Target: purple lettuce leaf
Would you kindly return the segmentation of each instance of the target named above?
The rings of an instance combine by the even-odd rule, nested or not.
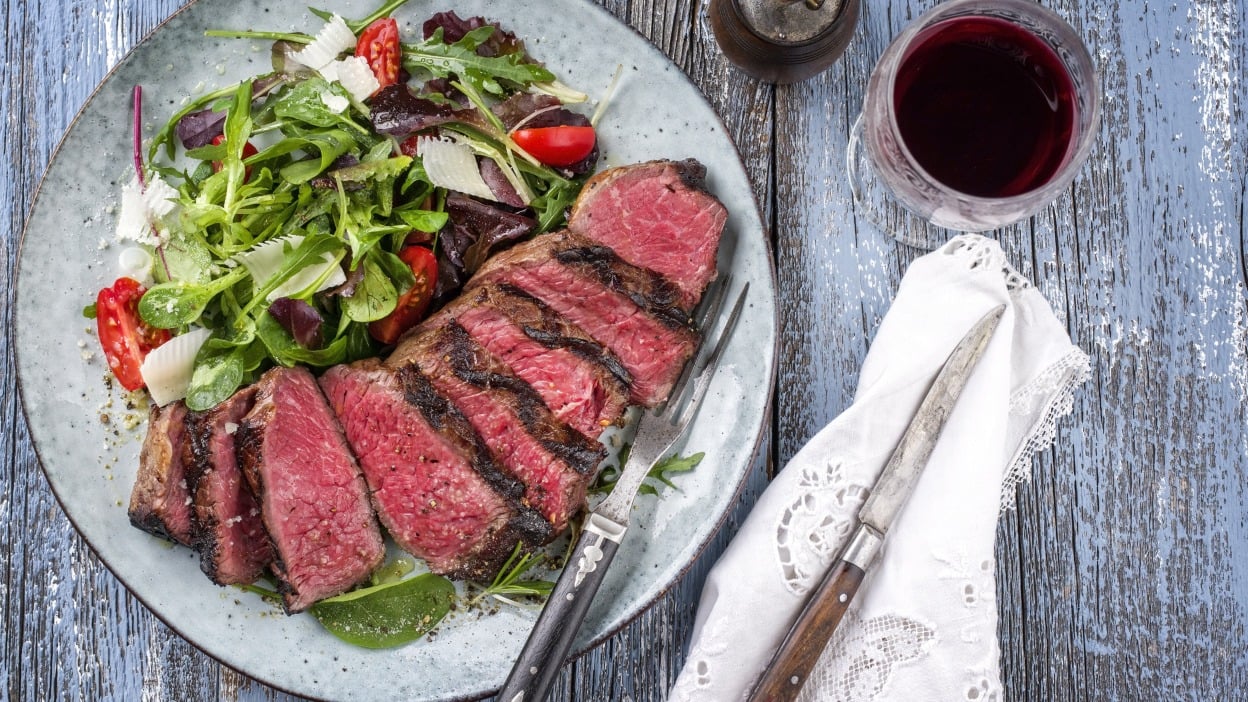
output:
[[[527,236],[537,228],[535,220],[474,199],[452,191],[447,197],[446,207],[449,217],[448,224],[438,233],[438,252],[439,274],[435,289],[435,302],[440,303],[455,295],[463,284],[489,256],[505,244]]]
[[[271,303],[268,312],[278,324],[290,334],[297,344],[309,350],[319,349],[322,343],[322,330],[323,318],[315,308],[305,301],[282,296]]]
[[[422,25],[423,36],[427,41],[440,27],[443,32],[443,40],[449,44],[458,42],[469,32],[484,26],[492,26],[496,29],[491,36],[476,49],[477,54],[486,57],[494,57],[519,53],[523,54],[526,62],[534,62],[525,52],[524,43],[512,32],[504,30],[497,23],[479,16],[460,18],[453,10],[435,14]]]

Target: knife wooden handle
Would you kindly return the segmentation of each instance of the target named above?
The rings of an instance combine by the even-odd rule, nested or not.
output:
[[[749,699],[753,702],[787,702],[795,699],[805,683],[834,631],[842,619],[865,576],[865,571],[857,565],[840,559],[827,574],[776,652]]]

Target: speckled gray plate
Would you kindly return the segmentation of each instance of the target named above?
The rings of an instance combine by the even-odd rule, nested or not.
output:
[[[136,469],[142,425],[127,431],[124,420],[143,416],[106,388],[107,370],[82,309],[117,273],[118,246],[99,247],[112,238],[120,182],[130,179],[130,91],[135,82],[144,85],[148,136],[189,96],[269,70],[267,43],[204,38],[209,27],[315,31],[321,24],[298,3],[239,0],[201,0],[175,16],[139,45],[100,86],[68,133],[43,182],[27,226],[20,258],[16,328],[19,380],[30,430],[49,482],[73,523],[114,574],[166,623],[204,651],[228,665],[279,688],[315,698],[439,700],[481,697],[501,684],[535,617],[534,610],[507,607],[489,617],[462,612],[445,621],[435,637],[393,650],[373,651],[351,647],[326,634],[310,616],[283,617],[255,596],[212,585],[200,572],[190,550],[172,547],[129,526],[125,510]],[[607,166],[662,158],[698,157],[709,169],[709,186],[731,210],[719,266],[752,283],[750,302],[688,445],[707,454],[703,464],[662,500],[641,499],[632,528],[586,622],[577,648],[583,649],[617,631],[674,583],[713,535],[738,492],[764,426],[775,356],[776,324],[774,286],[766,241],[745,171],[718,117],[687,78],[653,46],[600,8],[579,0],[549,0],[537,14],[523,4],[466,0],[454,4],[459,14],[493,16],[527,39],[530,51],[570,84],[595,96],[604,94],[618,63],[624,66],[623,78],[599,129]],[[423,18],[450,5],[413,0],[398,12],[404,37],[416,36]],[[346,17],[364,16],[375,6],[372,2],[322,3]]]

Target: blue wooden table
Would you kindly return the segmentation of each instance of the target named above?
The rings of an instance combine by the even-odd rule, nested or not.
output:
[[[1011,700],[1126,700],[1248,699],[1248,274],[1244,211],[1248,177],[1247,5],[1241,1],[1148,2],[1049,0],[1086,39],[1101,71],[1105,115],[1092,159],[1066,195],[1029,221],[995,233],[1015,266],[1033,279],[1092,362],[1093,373],[1051,448],[1039,455],[1031,481],[1018,488],[1018,508],[1001,519],[998,535],[1000,635],[1006,695]],[[724,117],[748,167],[775,245],[781,304],[781,360],[766,464],[781,466],[810,436],[849,404],[860,363],[905,268],[921,252],[897,246],[856,211],[844,173],[849,128],[874,61],[904,24],[932,4],[929,0],[864,2],[862,21],[845,57],[826,73],[799,85],[776,87],[745,77],[718,54],[699,0],[601,0],[601,4],[653,41],[693,78]],[[68,524],[39,470],[18,405],[11,336],[0,338],[0,452],[5,490],[0,497],[0,694],[4,699],[213,700],[289,698],[214,662],[165,628],[102,567]],[[180,0],[6,0],[1,112],[5,118],[0,206],[6,211],[0,281],[6,332],[11,327],[15,266],[23,220],[56,143],[96,83],[144,35],[184,3]],[[557,700],[660,700],[682,663],[702,578],[738,520],[734,518],[714,547],[677,587],[634,623],[563,672]],[[766,479],[761,465],[737,512],[747,511]]]

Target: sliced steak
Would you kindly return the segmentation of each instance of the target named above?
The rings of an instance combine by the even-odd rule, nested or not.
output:
[[[183,456],[186,439],[185,419],[188,409],[179,401],[163,407],[153,406],[149,414],[148,429],[141,449],[139,467],[128,510],[129,519],[134,526],[154,534],[190,546],[192,539],[191,501],[186,480]]]
[[[397,372],[385,366],[376,358],[330,368],[319,381],[363,469],[379,518],[399,546],[426,561],[433,572],[456,578],[490,579],[520,541],[532,547],[551,539],[551,525],[532,509],[519,505],[525,487],[517,480],[502,473],[464,416],[434,391],[427,379],[415,368],[408,367]]]
[[[574,204],[569,220],[570,229],[613,250],[629,263],[655,271],[672,281],[680,290],[682,308],[691,309],[700,298],[707,284],[715,277],[718,246],[727,217],[726,207],[704,189],[705,167],[694,159],[679,162],[656,161],[606,170],[589,180]]]
[[[627,407],[630,375],[616,357],[587,335],[540,301],[514,286],[486,284],[460,297],[439,313],[440,318],[457,321],[475,341],[497,357],[537,392],[556,417],[590,438],[597,438],[606,427],[620,422]]]
[[[251,409],[255,394],[254,388],[248,387],[241,390],[213,409],[205,412],[188,412],[186,419],[188,442],[184,457],[193,504],[193,545],[200,554],[201,569],[218,585],[253,583],[273,560],[272,548],[261,518],[260,508],[238,466],[235,449],[235,433],[242,419]]]
[[[605,452],[602,446],[554,417],[539,395],[522,379],[512,373],[505,364],[476,342],[460,324],[435,318],[404,339],[387,361],[391,367],[415,366],[430,381],[435,389],[461,410],[500,466],[525,484],[524,502],[541,512],[557,534],[565,529],[570,518],[584,506],[587,485]]]
[[[321,599],[339,594],[365,579],[382,562],[385,547],[368,498],[367,487],[343,435],[312,374],[304,368],[277,368],[267,371],[256,385],[255,404],[239,425],[236,435],[238,459],[250,486],[261,505],[263,523],[273,545],[276,558],[272,565],[288,612],[299,612]]]
[[[697,336],[689,324],[688,315],[670,303],[674,301],[673,288],[654,273],[631,266],[612,254],[610,250],[567,231],[540,236],[493,257],[468,284],[472,290],[488,282],[512,285],[537,298],[612,352],[631,376],[630,401],[651,408],[664,400],[695,347]]]

